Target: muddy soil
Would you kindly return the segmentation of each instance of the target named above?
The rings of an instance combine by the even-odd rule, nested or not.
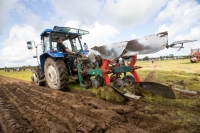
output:
[[[172,110],[169,108],[154,108],[143,98],[136,100],[131,99],[124,104],[111,103],[95,97],[94,93],[87,91],[77,91],[63,92],[44,87],[40,87],[24,81],[0,76],[0,132],[7,133],[23,132],[26,133],[73,133],[77,132],[84,133],[149,133],[147,132],[155,133],[167,133],[171,132],[177,133],[188,132],[186,128],[172,123],[174,118],[170,118],[168,112]]]

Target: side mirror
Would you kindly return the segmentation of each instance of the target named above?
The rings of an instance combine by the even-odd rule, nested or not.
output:
[[[28,41],[27,44],[27,48],[31,50],[32,48],[33,50],[33,47],[32,42]]]

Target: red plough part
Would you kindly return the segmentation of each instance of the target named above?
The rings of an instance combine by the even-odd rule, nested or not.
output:
[[[112,82],[112,86],[117,88],[126,87],[130,87],[134,88],[134,83],[138,84],[143,88],[149,91],[154,94],[159,94],[164,97],[173,98],[175,98],[175,95],[173,91],[167,86],[161,85],[157,83],[152,82],[141,82],[138,73],[135,71],[143,67],[137,66],[135,66],[137,59],[137,55],[140,54],[148,54],[157,52],[167,47],[168,45],[168,32],[162,32],[160,33],[159,33],[133,40],[120,42],[108,45],[96,46],[90,49],[97,51],[101,57],[102,61],[102,63],[101,68],[103,80],[105,85],[111,85],[111,81]],[[131,59],[129,64],[125,65],[125,59]],[[133,75],[126,75],[128,71],[129,72]],[[120,63],[119,59],[122,59],[122,63]],[[123,78],[119,75],[124,74]],[[111,64],[112,66],[109,65]],[[110,76],[108,75],[111,74]]]
[[[110,62],[114,62],[111,60],[102,59],[102,67],[101,65],[102,74],[104,81],[104,82],[106,85],[110,85],[111,81],[114,80],[112,76],[110,78],[108,74],[109,74],[113,73],[110,66],[109,65]],[[137,60],[137,56],[135,56],[137,55],[133,56],[130,63],[128,63],[128,67],[129,66],[133,69],[131,69],[132,71],[130,72],[133,76],[135,78],[135,82],[140,82],[140,78],[137,72],[136,73],[136,69],[138,69],[143,68],[139,66],[135,66],[135,64]]]
[[[132,69],[131,73],[134,77],[135,78],[135,82],[140,82],[140,78],[137,72],[136,73],[136,69],[138,69],[143,68],[139,66],[135,66],[135,64],[137,60],[137,56],[135,56],[137,55],[133,56],[131,61],[128,65],[133,68]]]

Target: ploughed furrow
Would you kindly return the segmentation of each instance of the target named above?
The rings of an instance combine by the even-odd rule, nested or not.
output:
[[[3,93],[1,89],[0,90],[0,124],[2,128],[0,131],[0,132],[11,133],[19,132],[22,133],[32,133],[37,132],[28,124],[29,122],[29,121],[23,118],[23,117],[19,112],[16,107],[6,96],[7,95]]]
[[[86,132],[101,132],[102,130],[102,128],[97,124],[93,124],[99,122],[94,119],[79,113],[77,113],[71,109],[69,107],[68,109],[64,108],[61,106],[56,105],[42,99],[37,97],[36,96],[31,94],[24,90],[19,88],[16,89],[16,90],[19,94],[20,95],[24,96],[24,100],[32,102],[35,105],[39,107],[43,110],[46,111],[56,117],[61,121],[65,123],[68,127],[70,127],[71,132],[79,132],[77,131]]]
[[[101,108],[105,108],[108,106],[109,108],[112,104],[108,102],[106,102],[100,99],[95,98],[90,96],[85,96],[83,93],[83,96],[81,96],[75,92],[65,92],[54,90],[48,88],[40,87],[39,86],[35,87],[34,85],[29,85],[25,83],[20,83],[20,85],[16,83],[14,83],[15,88],[19,88],[20,87],[26,90],[27,91],[31,91],[30,93],[35,95],[39,97],[44,97],[42,98],[57,105],[59,105],[63,107],[65,107],[65,109],[71,108],[71,105],[76,104],[81,104],[90,108],[96,108],[94,109]],[[83,113],[82,109],[80,107],[80,113]]]
[[[20,83],[20,85],[15,83],[13,85],[16,89],[21,87],[21,89],[23,89],[36,96],[41,97],[47,101],[63,107],[65,107],[65,109],[71,109],[75,103],[75,105],[82,105],[87,108],[90,109],[95,109],[106,108],[111,106],[113,105],[109,102],[104,101],[100,99],[94,98],[90,96],[84,96],[84,93],[83,96],[81,96],[78,94],[71,92],[63,92],[55,90],[49,90],[49,88],[39,87],[36,88],[35,86],[31,85],[30,84],[28,88],[26,83]],[[80,113],[84,113],[80,107]],[[79,111],[77,107],[76,111]],[[47,89],[48,91],[44,90]],[[83,108],[84,110],[86,109],[84,108]],[[115,104],[114,106],[116,106]]]
[[[3,133],[3,131],[0,123],[0,133]]]
[[[56,104],[56,103],[58,104],[62,104],[60,103],[64,100],[68,100],[69,101],[73,99],[77,99],[77,97],[75,95],[71,94],[68,92],[62,92],[57,90],[53,90],[49,88],[41,87],[37,86],[39,87],[35,87],[35,86],[22,83],[19,84],[15,83],[13,84],[15,88],[21,88],[25,89],[25,90],[30,92],[30,93],[35,95],[39,97],[43,97],[44,98],[50,102],[52,102]]]
[[[124,114],[134,110],[124,106],[111,105],[111,103],[98,99],[91,97],[82,96],[75,94],[71,94],[67,92],[63,92],[54,90],[49,90],[50,94],[46,92],[42,93],[36,90],[39,89],[45,89],[47,88],[30,86],[23,84],[12,84],[15,88],[17,95],[22,96],[25,101],[29,101],[35,105],[35,106],[39,107],[43,110],[56,117],[61,121],[67,125],[71,132],[79,132],[77,131],[84,132],[113,132],[117,130],[120,132],[146,132],[140,129],[133,125],[128,122],[124,116]],[[51,98],[55,100],[50,100],[51,96],[54,92],[58,95]],[[56,99],[57,96],[57,101]]]
[[[38,132],[43,133],[58,133],[56,132],[63,133],[70,132],[68,128],[61,122],[57,119],[48,113],[42,110],[30,102],[27,101],[28,97],[26,98],[20,95],[19,96],[17,92],[16,94],[16,89],[10,86],[9,88],[3,87],[2,91],[8,95],[10,99],[12,99],[13,102],[26,119],[28,119],[30,123]]]

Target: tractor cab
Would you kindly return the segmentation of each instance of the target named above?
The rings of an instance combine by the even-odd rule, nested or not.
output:
[[[81,42],[82,35],[89,34],[89,32],[84,30],[67,27],[62,27],[54,26],[53,31],[52,29],[48,29],[44,30],[41,34],[40,33],[41,39],[43,54],[47,53],[51,55],[51,53],[53,53],[57,52],[62,53],[62,51],[58,51],[57,46],[56,38],[59,37],[61,38],[65,47],[73,51],[74,52],[78,53],[79,52],[85,52],[83,49]],[[32,49],[33,47],[33,43],[35,46],[36,49],[38,45],[36,45],[34,41],[28,41],[27,43],[27,47],[28,49]]]
[[[45,30],[40,34],[43,46],[43,53],[45,53],[49,51],[57,51],[63,53],[60,51],[58,51],[57,46],[56,38],[59,37],[62,39],[64,46],[76,53],[83,49],[81,42],[82,35],[89,34],[89,33],[90,32],[79,29],[78,29],[67,27],[58,27],[56,26],[52,29],[54,30],[48,29]]]

